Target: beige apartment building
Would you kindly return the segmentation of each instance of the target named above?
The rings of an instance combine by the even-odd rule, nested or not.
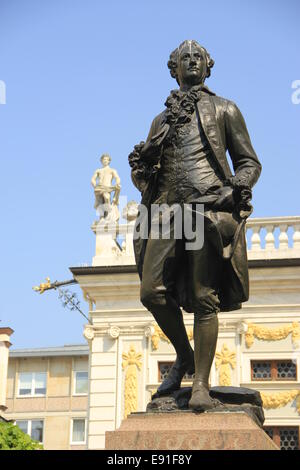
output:
[[[14,420],[19,427],[33,438],[41,442],[45,449],[84,450],[87,446],[88,375],[88,346],[82,345],[69,345],[71,346],[16,350],[10,350],[7,380],[6,408],[5,419]]]

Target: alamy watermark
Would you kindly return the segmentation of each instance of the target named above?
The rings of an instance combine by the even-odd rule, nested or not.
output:
[[[204,204],[195,203],[191,204],[171,204],[161,203],[148,206],[140,204],[134,218],[133,240],[143,239],[164,240],[184,240],[186,250],[199,250],[203,247],[204,241]],[[113,237],[117,236],[119,228],[118,220],[114,218],[114,212],[112,204],[100,204],[97,208],[99,219],[96,230],[97,234],[108,233]],[[125,207],[126,196],[122,196],[119,201]],[[129,232],[129,223],[126,228]]]
[[[294,80],[291,86],[295,91],[292,93],[291,98],[292,103],[297,105],[300,104],[300,80]]]
[[[177,204],[169,205],[165,203],[163,204],[151,204],[149,208],[143,205],[139,205],[139,211],[134,232],[134,239],[146,239],[159,240],[157,239],[168,240],[172,239],[179,240],[185,240],[185,250],[199,250],[203,247],[204,239],[204,204]]]
[[[2,103],[2,105],[6,104],[6,85],[4,81],[2,80],[0,80],[0,106]]]

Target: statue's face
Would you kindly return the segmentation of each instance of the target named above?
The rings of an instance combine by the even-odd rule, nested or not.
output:
[[[177,71],[178,78],[180,86],[185,85],[191,86],[196,85],[203,83],[206,76],[206,69],[207,71],[206,61],[201,50],[190,42],[181,49],[179,56]]]
[[[106,156],[104,157],[103,157],[101,161],[102,161],[102,164],[104,167],[109,165],[110,161],[110,158]]]

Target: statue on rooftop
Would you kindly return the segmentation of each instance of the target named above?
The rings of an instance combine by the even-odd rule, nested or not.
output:
[[[94,188],[95,198],[95,202],[94,207],[99,214],[100,222],[111,223],[117,222],[120,216],[118,208],[119,196],[121,187],[120,182],[121,184],[120,178],[116,170],[110,167],[111,158],[109,154],[103,154],[100,159],[102,164],[102,168],[96,170],[91,180],[91,183]],[[111,200],[111,195],[113,192],[113,197]]]

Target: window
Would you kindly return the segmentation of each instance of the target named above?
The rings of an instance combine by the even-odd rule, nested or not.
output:
[[[263,429],[269,436],[278,446],[282,450],[299,450],[299,427],[267,427]]]
[[[43,420],[18,420],[17,419],[16,424],[23,432],[27,434],[33,439],[37,441],[42,443],[43,441]]]
[[[39,372],[31,373],[25,372],[23,373],[19,373],[19,377],[18,396],[42,396],[46,395],[46,384],[47,376],[46,372]]]
[[[87,394],[88,392],[88,372],[77,372],[76,370],[75,375],[75,379],[74,394]]]
[[[86,420],[82,418],[82,419],[77,418],[79,419],[73,419],[72,422],[72,439],[71,444],[84,444],[86,440]]]
[[[173,364],[173,362],[158,362],[158,381],[161,382],[166,378]],[[183,381],[192,381],[194,377],[194,375],[191,375],[186,373],[183,378]]]
[[[259,361],[255,360],[251,361],[251,376],[252,380],[257,381],[270,381],[274,380],[278,381],[282,380],[289,381],[297,380],[297,368],[296,363],[291,360],[281,359],[283,360],[263,360]]]

